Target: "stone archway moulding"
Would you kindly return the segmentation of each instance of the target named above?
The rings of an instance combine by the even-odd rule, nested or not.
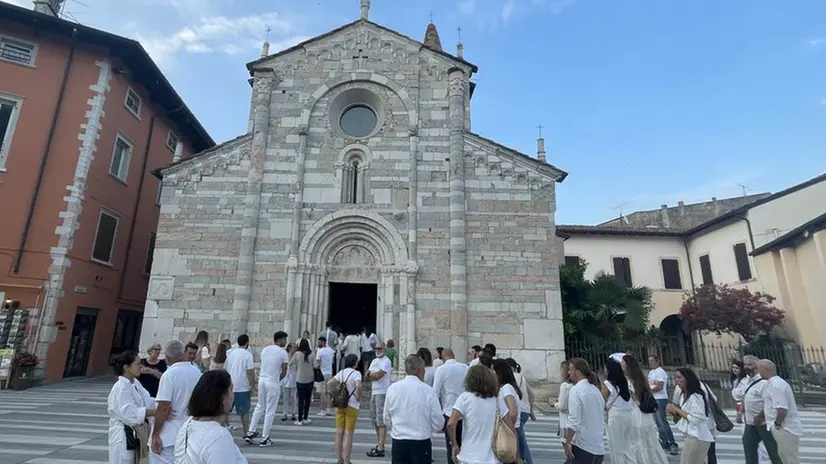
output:
[[[346,83],[359,82],[370,82],[387,88],[393,92],[402,102],[407,113],[410,127],[417,127],[418,121],[418,116],[416,107],[409,93],[403,88],[395,82],[380,74],[361,72],[343,74],[330,80],[323,84],[313,93],[304,106],[300,126],[309,126],[312,112],[319,100],[329,92],[337,87]]]
[[[323,265],[325,256],[329,250],[350,237],[357,238],[373,243],[376,248],[382,254],[383,265],[396,267],[401,270],[408,266],[408,255],[405,241],[393,225],[378,214],[370,211],[352,210],[340,210],[322,217],[309,228],[300,242],[298,254],[298,262],[304,264]]]

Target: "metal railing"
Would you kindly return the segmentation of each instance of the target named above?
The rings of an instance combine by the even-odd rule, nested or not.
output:
[[[732,387],[731,376],[733,360],[741,360],[744,355],[753,355],[761,359],[770,359],[777,365],[778,373],[792,386],[799,404],[826,404],[826,347],[808,347],[786,342],[768,345],[720,344],[693,344],[690,339],[680,337],[675,339],[628,341],[601,340],[594,342],[572,339],[566,340],[566,358],[584,358],[594,370],[601,372],[610,354],[620,352],[632,354],[644,367],[650,354],[661,358],[662,366],[671,376],[670,387],[674,385],[673,376],[676,368],[685,366],[692,367],[704,381],[717,392],[718,399],[727,407],[734,406],[730,393]]]

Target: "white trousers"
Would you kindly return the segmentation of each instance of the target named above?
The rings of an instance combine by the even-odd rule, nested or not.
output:
[[[109,464],[134,464],[134,451],[130,451],[126,450],[126,441],[122,441],[118,443],[109,443]]]
[[[276,413],[281,391],[280,382],[264,379],[259,379],[257,403],[252,416],[249,433],[254,433],[263,413],[264,419],[264,424],[262,434],[262,438],[269,438],[272,425]]]
[[[283,406],[284,410],[284,416],[291,416],[295,417],[297,414],[297,387],[282,387]]]

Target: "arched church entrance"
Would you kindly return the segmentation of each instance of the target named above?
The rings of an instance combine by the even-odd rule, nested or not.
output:
[[[381,338],[385,340],[396,336],[398,322],[395,317],[401,304],[406,304],[407,276],[405,271],[408,259],[406,244],[396,228],[388,221],[375,213],[357,210],[342,210],[320,218],[305,234],[299,248],[299,280],[302,284],[298,322],[301,330],[309,330],[313,335],[322,330],[327,319],[347,332],[360,331],[364,326],[374,328]]]
[[[695,365],[694,346],[691,334],[685,331],[682,321],[678,315],[670,315],[663,319],[660,325],[660,330],[664,336],[662,359],[663,364],[669,366],[683,366],[688,364]]]

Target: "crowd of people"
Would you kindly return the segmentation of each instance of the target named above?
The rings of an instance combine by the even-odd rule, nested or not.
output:
[[[680,455],[680,464],[716,464],[716,433],[731,430],[722,423],[729,421],[717,404],[717,397],[692,368],[680,367],[673,373],[676,384],[670,399],[668,393],[668,374],[661,366],[658,356],[649,356],[649,374],[645,376],[639,362],[631,355],[616,352],[607,359],[602,382],[585,360],[576,358],[562,363],[562,374],[565,379],[560,388],[559,401],[554,405],[559,411],[559,426],[564,448],[570,464],[601,464],[606,454],[612,464],[668,464],[667,454]],[[758,464],[763,459],[774,464],[797,464],[802,425],[792,390],[788,383],[777,374],[777,368],[771,360],[746,356],[732,365],[732,396],[738,405],[736,421],[745,423],[742,440],[745,464]],[[668,421],[668,415],[684,437],[683,450],[679,449]],[[605,448],[605,435],[608,443],[607,454]]]
[[[193,343],[171,341],[164,346],[151,345],[144,360],[132,352],[123,353],[113,362],[118,377],[108,398],[110,463],[226,464],[247,462],[234,440],[228,418],[232,412],[239,416],[243,441],[263,447],[273,446],[272,426],[281,402],[282,419],[300,427],[313,422],[309,415],[314,392],[319,396],[318,416],[335,415],[334,453],[338,463],[350,463],[361,402],[369,392],[369,416],[377,442],[366,454],[373,458],[385,457],[389,430],[393,464],[429,464],[433,459],[431,435],[443,432],[448,464],[502,464],[494,443],[499,424],[511,431],[515,438],[513,458],[504,462],[533,464],[525,429],[534,416],[534,394],[515,359],[497,359],[495,345],[473,346],[461,362],[451,348],[421,349],[399,361],[391,339],[384,343],[369,329],[344,336],[328,325],[311,345],[309,332],[292,343],[284,331],[275,332],[272,343],[260,350],[257,375],[248,335],[239,335],[235,345],[223,339],[212,354],[207,333],[200,332]],[[600,464],[607,453],[612,464],[668,464],[667,454],[680,455],[681,464],[716,464],[716,434],[720,428],[716,396],[691,367],[677,368],[673,396],[668,395],[669,377],[656,356],[650,356],[648,375],[634,356],[618,352],[607,359],[602,382],[585,360],[575,358],[563,363],[558,408],[563,447],[569,464]],[[743,445],[746,464],[758,464],[761,454],[773,464],[796,464],[801,422],[790,386],[776,374],[774,362],[747,356],[733,366],[733,397],[738,403],[737,421],[745,422]],[[684,437],[682,450],[677,446],[668,421],[669,416]],[[393,383],[392,372],[398,363],[405,376]],[[253,393],[258,393],[254,410],[251,406]]]

